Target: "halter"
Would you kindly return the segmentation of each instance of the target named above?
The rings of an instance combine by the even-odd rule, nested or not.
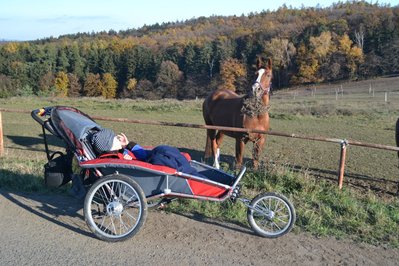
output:
[[[269,86],[266,88],[263,87],[260,81],[261,81],[261,77],[262,77],[265,71],[265,70],[266,69],[262,68],[260,69],[259,70],[259,74],[256,80],[253,84],[252,87],[254,87],[257,83],[258,85],[263,91],[262,95],[260,96],[266,95],[264,94],[269,94],[271,88],[271,84],[273,83],[269,82]]]
[[[269,94],[269,93],[271,89],[271,83],[272,85],[271,81],[270,84],[267,88],[263,88],[262,84],[260,82],[256,81],[255,81],[253,85],[253,86],[257,84],[259,85],[259,86],[263,91],[262,97],[264,94]]]

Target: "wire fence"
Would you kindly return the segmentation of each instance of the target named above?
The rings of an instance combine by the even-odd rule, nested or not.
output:
[[[338,101],[347,98],[366,98],[373,101],[379,101],[388,102],[398,100],[399,102],[399,77],[391,77],[387,78],[383,78],[373,81],[366,81],[350,82],[339,84],[333,84],[311,85],[304,87],[296,87],[276,92],[274,96],[276,99],[282,98],[286,99],[291,98],[295,100],[301,98],[330,98]],[[397,78],[398,82],[394,82]]]
[[[372,143],[367,143],[354,140],[348,140],[344,139],[315,136],[307,136],[291,133],[271,131],[230,127],[215,126],[195,124],[185,123],[179,123],[156,121],[137,120],[121,118],[115,118],[99,116],[92,116],[93,119],[107,121],[142,124],[150,125],[167,126],[204,129],[210,129],[234,132],[253,133],[263,134],[276,136],[289,138],[293,138],[312,141],[335,143],[340,145],[340,156],[339,165],[337,173],[338,179],[337,178],[339,189],[342,188],[344,179],[346,155],[348,145],[358,146],[368,148],[399,152],[399,147]],[[0,108],[0,156],[3,156],[4,152],[4,147],[1,112],[30,113],[30,111],[20,110],[13,110]]]

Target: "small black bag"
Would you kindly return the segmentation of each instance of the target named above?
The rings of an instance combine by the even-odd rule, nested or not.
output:
[[[57,153],[52,154],[51,159],[44,166],[45,182],[46,186],[51,187],[59,187],[67,183],[71,180],[72,172],[72,157],[64,154],[60,152],[55,152]],[[53,158],[57,154],[60,156]]]

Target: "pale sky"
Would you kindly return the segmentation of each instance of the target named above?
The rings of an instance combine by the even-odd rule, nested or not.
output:
[[[142,27],[144,25],[151,25],[157,23],[180,21],[203,16],[208,17],[212,15],[246,15],[251,12],[260,12],[267,9],[275,10],[284,4],[297,8],[302,6],[309,7],[314,7],[318,4],[322,7],[327,7],[339,0],[319,0],[311,1],[297,0],[293,1],[263,0],[157,0],[56,0],[0,0],[0,40],[33,40],[52,36],[57,37],[61,35],[82,32],[91,32],[108,31],[112,29],[116,31]],[[387,3],[394,7],[399,4],[399,0],[380,0],[379,3]],[[367,1],[373,3],[377,1]]]

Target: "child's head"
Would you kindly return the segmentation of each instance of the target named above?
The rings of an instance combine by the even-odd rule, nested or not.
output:
[[[96,151],[96,152],[101,153],[118,150],[122,149],[122,146],[120,141],[115,134],[111,129],[104,128],[96,132],[92,135],[91,142],[92,145]]]

